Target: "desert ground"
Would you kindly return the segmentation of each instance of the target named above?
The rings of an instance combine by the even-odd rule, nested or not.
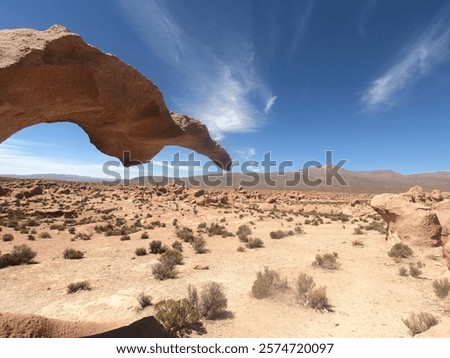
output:
[[[214,319],[202,319],[204,331],[189,333],[194,337],[412,337],[403,321],[412,313],[426,312],[435,316],[440,323],[418,336],[431,337],[448,337],[450,333],[450,318],[444,312],[444,300],[437,297],[433,289],[433,280],[450,277],[442,252],[442,247],[413,248],[413,255],[405,259],[394,259],[387,254],[395,242],[386,240],[385,223],[369,205],[373,194],[350,194],[291,191],[269,191],[238,188],[225,190],[189,188],[178,185],[155,187],[122,186],[42,180],[22,180],[0,179],[0,252],[4,254],[12,251],[15,246],[26,245],[37,253],[33,263],[0,268],[0,335],[4,337],[87,336],[125,326],[155,315],[155,306],[161,300],[187,298],[189,284],[200,290],[210,282],[220,283],[227,300],[226,311]],[[156,278],[152,270],[162,255],[149,253],[149,246],[154,239],[170,248],[175,241],[181,242],[183,263],[176,266],[176,277],[162,280]],[[300,272],[312,276],[317,287],[324,286],[329,303],[326,310],[310,308],[296,295],[296,282]],[[266,268],[278,272],[280,278],[287,281],[287,287],[273,287],[268,297],[257,299],[251,291],[258,273]],[[183,241],[183,228],[191,228],[193,237],[204,237],[206,252],[197,254],[192,243]],[[259,238],[264,243],[262,247],[248,248],[236,232],[244,224],[252,231],[247,238]],[[329,269],[314,264],[318,255],[330,254],[336,258],[337,268]],[[416,277],[399,275],[400,267],[407,267],[419,263],[420,272]],[[87,280],[92,288],[68,293],[68,284]],[[66,249],[80,250],[84,255],[81,259],[66,259],[63,254]],[[152,304],[142,309],[137,298],[142,293],[151,297]],[[287,236],[280,235],[270,234],[280,230]],[[135,255],[138,248],[146,255]]]

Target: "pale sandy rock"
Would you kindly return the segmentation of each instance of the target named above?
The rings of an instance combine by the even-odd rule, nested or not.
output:
[[[437,246],[441,245],[441,235],[442,229],[438,217],[432,210],[432,208],[420,202],[422,197],[424,197],[422,192],[415,187],[406,194],[401,195],[389,194],[376,195],[371,202],[372,208],[388,223],[388,238],[396,240],[397,238],[406,243],[416,246]]]
[[[161,93],[155,85],[136,70],[116,57],[105,53],[85,43],[82,38],[61,26],[55,25],[45,31],[26,29],[0,30],[0,143],[21,129],[35,124],[65,121],[74,122],[84,129],[93,144],[103,153],[116,157],[127,166],[148,161],[167,145],[177,145],[192,149],[211,158],[220,168],[229,169],[231,159],[224,149],[211,138],[206,127],[198,121],[186,116],[168,112]]]

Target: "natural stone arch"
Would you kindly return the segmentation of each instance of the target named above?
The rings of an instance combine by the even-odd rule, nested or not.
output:
[[[65,121],[76,123],[86,132],[93,145],[105,154],[116,157],[126,166],[148,161],[167,145],[176,145],[188,148],[207,156],[223,169],[229,169],[232,161],[227,152],[211,138],[206,127],[202,123],[187,116],[169,112],[157,87],[139,72],[116,57],[105,53],[85,43],[79,35],[70,32],[63,27],[56,25],[45,31],[27,29],[5,30],[0,31],[0,143],[21,129],[35,124]],[[128,152],[129,156],[124,158],[124,152]]]

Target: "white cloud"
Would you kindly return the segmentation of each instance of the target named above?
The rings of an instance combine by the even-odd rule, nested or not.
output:
[[[440,64],[449,61],[450,47],[450,28],[448,20],[448,16],[442,16],[430,25],[423,34],[419,37],[401,53],[401,59],[398,61],[380,77],[373,81],[369,88],[365,91],[361,98],[361,103],[367,111],[372,111],[384,106],[390,107],[396,104],[399,94],[412,87],[417,81],[433,71]]]
[[[256,129],[261,125],[265,115],[265,101],[270,91],[256,72],[254,64],[254,54],[251,36],[240,28],[228,27],[224,29],[218,25],[199,36],[192,35],[189,28],[169,8],[169,4],[156,0],[148,1],[120,0],[125,18],[149,47],[153,53],[166,63],[172,66],[173,75],[184,89],[178,98],[173,98],[176,107],[174,110],[188,114],[204,122],[208,127],[213,137],[220,140],[227,132],[248,132]]]
[[[264,109],[264,113],[267,114],[268,114],[271,109],[273,106],[277,98],[277,96],[274,96],[270,97],[266,104],[265,108]]]
[[[255,148],[251,147],[246,148],[233,150],[238,156],[240,160],[244,161],[249,160],[255,156],[256,155],[256,151]]]

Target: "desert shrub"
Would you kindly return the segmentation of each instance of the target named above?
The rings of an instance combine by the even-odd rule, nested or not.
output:
[[[159,261],[164,264],[169,265],[167,266],[173,267],[177,265],[181,265],[183,262],[183,255],[179,251],[171,250],[167,250],[160,256]]]
[[[294,229],[294,232],[298,234],[305,234],[305,232],[302,226],[300,225],[302,224],[297,224]]]
[[[170,335],[178,337],[183,337],[188,334],[189,334],[194,330],[199,330],[202,326],[198,309],[191,304],[187,298],[180,300],[175,300],[171,299],[158,302],[155,306],[155,317],[165,328]]]
[[[354,230],[353,234],[356,235],[362,235],[364,234],[363,229],[361,226],[357,226],[359,227],[354,228]]]
[[[12,257],[10,253],[5,253],[7,254],[0,255],[0,269],[13,265],[13,261]]]
[[[187,242],[191,242],[193,241],[195,237],[194,236],[193,230],[187,227],[182,227],[182,228],[176,231],[176,234],[182,241]]]
[[[84,253],[82,251],[73,249],[71,248],[66,248],[63,253],[63,257],[66,259],[74,260],[75,259],[81,259],[84,257]]]
[[[250,238],[249,237],[248,242],[245,243],[245,246],[250,249],[257,248],[265,247],[263,241],[259,238]]]
[[[159,262],[159,263],[154,264],[152,267],[152,273],[155,278],[155,279],[160,280],[173,279],[177,277],[177,272],[175,268],[166,263]]]
[[[402,258],[407,258],[413,254],[413,250],[407,245],[402,243],[397,243],[392,247],[388,253],[388,256],[391,257],[399,259]]]
[[[316,266],[324,268],[329,270],[333,270],[337,269],[341,266],[340,265],[337,261],[337,254],[333,253],[332,255],[328,253],[323,255],[317,254],[313,263],[314,266]]]
[[[257,277],[252,287],[252,293],[254,297],[259,299],[264,298],[270,296],[277,291],[282,291],[288,289],[287,278],[281,279],[279,274],[277,271],[269,269],[268,267],[264,267],[264,271],[257,272]]]
[[[181,252],[183,251],[182,244],[180,241],[177,241],[173,242],[171,246],[172,246],[172,249],[177,251]]]
[[[130,236],[128,235],[122,235],[120,239],[122,241],[126,241],[130,240]]]
[[[383,223],[375,220],[373,220],[372,223],[368,224],[369,225],[364,226],[364,229],[369,230],[367,231],[373,230],[383,234],[386,234],[387,232],[386,228],[385,228]]]
[[[140,310],[141,309],[143,309],[147,307],[152,305],[152,300],[153,300],[152,296],[149,295],[144,292],[141,292],[136,298],[138,302]]]
[[[433,326],[437,325],[439,322],[437,318],[431,314],[424,312],[420,312],[419,314],[411,313],[407,319],[402,319],[403,323],[408,327],[412,336],[419,334],[426,331]]]
[[[4,235],[3,233],[2,239],[4,242],[8,242],[13,240],[14,238],[14,236],[12,234],[6,233]]]
[[[352,246],[356,246],[363,247],[364,245],[364,243],[362,241],[358,240],[353,240],[352,242]]]
[[[422,271],[420,269],[420,265],[412,263],[410,263],[409,266],[409,272],[410,276],[417,278],[418,277],[422,274]]]
[[[443,299],[447,297],[450,291],[450,283],[448,278],[446,278],[439,280],[437,279],[433,281],[433,288],[435,293],[438,298]]]
[[[193,241],[192,242],[192,246],[196,253],[198,254],[202,254],[207,252],[206,245],[206,240],[202,237],[195,237]]]
[[[406,267],[402,266],[400,267],[399,268],[399,275],[405,277],[409,275],[408,270]]]
[[[76,233],[76,228],[74,227],[70,227],[72,228],[69,228],[68,232],[73,235]]]
[[[67,292],[68,294],[77,293],[83,290],[91,290],[92,288],[89,282],[90,281],[79,281],[81,282],[70,283],[67,287]]]
[[[27,240],[34,241],[35,241],[35,236],[31,234],[29,234],[27,238],[29,239]]]
[[[296,286],[296,291],[297,299],[302,301],[306,304],[308,301],[308,295],[311,290],[315,287],[314,279],[310,276],[306,274],[302,273],[300,273],[297,279]]]
[[[92,235],[91,235],[87,233],[77,233],[76,236],[76,238],[80,239],[84,241],[87,241],[91,239]],[[124,240],[129,240],[129,236],[128,238],[121,238],[122,242]]]
[[[211,223],[210,226],[207,231],[209,236],[219,235],[223,237],[229,237],[234,235],[230,232],[226,230],[225,226],[215,223]]]
[[[135,249],[135,255],[138,256],[143,256],[147,255],[147,251],[145,247],[139,247]]]
[[[147,232],[143,232],[141,235],[141,239],[149,239],[149,236]]]
[[[251,235],[252,232],[249,226],[245,224],[239,226],[237,231],[237,235],[240,241],[243,242],[247,242],[248,240],[248,236]]]
[[[239,246],[237,249],[238,252],[245,252],[245,247],[243,246]]]
[[[41,238],[48,239],[46,238],[51,238],[51,235],[47,232],[43,232],[39,234],[39,237]]]
[[[326,288],[324,287],[319,287],[319,288],[311,290],[308,295],[308,306],[312,308],[317,310],[324,311],[332,312],[333,308],[329,301],[328,297],[326,295]]]
[[[167,246],[161,244],[163,243],[159,240],[152,240],[149,246],[150,250],[150,253],[155,254],[161,254],[167,251]]]
[[[270,235],[271,239],[280,239],[290,235],[290,233],[286,231],[278,230],[276,231],[274,231],[270,232]]]
[[[194,286],[190,284],[188,286],[188,299],[190,303],[192,306],[197,308],[199,305],[199,299],[198,292],[195,286]]]
[[[206,319],[212,319],[216,318],[226,311],[227,305],[227,299],[223,289],[222,285],[216,282],[210,282],[202,288],[200,295],[200,315]]]
[[[19,246],[14,246],[13,249],[10,254],[11,256],[11,265],[13,265],[30,264],[34,262],[34,258],[36,257],[37,253],[31,249],[31,248],[24,244]]]

